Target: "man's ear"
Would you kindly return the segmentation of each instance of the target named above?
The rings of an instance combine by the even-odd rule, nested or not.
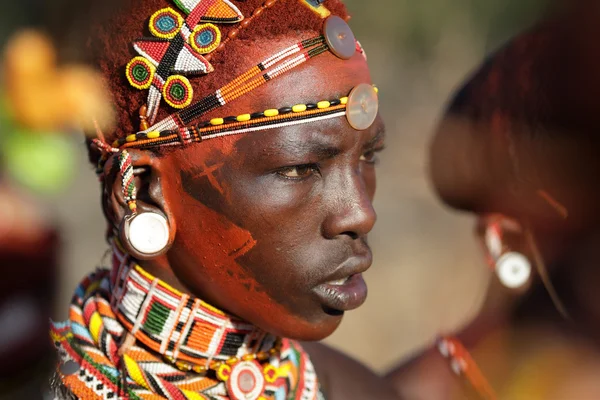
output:
[[[118,154],[112,157],[105,165],[105,177],[103,199],[103,205],[106,218],[110,221],[114,234],[118,236],[122,245],[128,253],[137,259],[152,259],[165,253],[173,242],[176,230],[175,219],[163,195],[162,174],[164,169],[161,165],[161,158],[148,151],[132,149],[128,150],[133,168],[134,182],[137,192],[136,199],[138,216],[145,213],[153,213],[166,220],[168,228],[168,245],[162,250],[153,254],[142,253],[132,246],[128,237],[128,225],[135,216],[130,209],[125,197],[123,186],[123,178],[120,172]]]

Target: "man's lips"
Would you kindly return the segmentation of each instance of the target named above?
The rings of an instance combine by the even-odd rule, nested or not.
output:
[[[367,248],[363,255],[350,257],[338,267],[333,274],[326,278],[325,282],[315,287],[312,291],[315,293],[322,305],[330,309],[341,311],[347,311],[355,309],[362,305],[366,299],[367,295],[367,287],[362,275],[372,264],[372,255],[370,249]]]

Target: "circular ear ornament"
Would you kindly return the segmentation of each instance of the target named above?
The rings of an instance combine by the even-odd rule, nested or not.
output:
[[[193,96],[193,89],[188,79],[181,75],[171,75],[166,81],[163,87],[163,96],[165,100],[171,107],[180,109],[186,107],[191,103]]]
[[[155,74],[156,68],[149,60],[141,56],[136,56],[126,65],[126,76],[129,82],[134,88],[142,90],[147,89],[151,86]]]
[[[501,256],[496,263],[496,274],[503,285],[512,289],[516,289],[526,284],[531,276],[531,265],[528,259],[520,253],[510,252]]]
[[[169,39],[174,38],[181,28],[184,21],[181,15],[171,8],[167,7],[155,12],[151,17],[149,23],[149,28],[152,34],[158,38]]]
[[[377,91],[372,85],[366,84],[360,84],[353,89],[349,94],[346,109],[346,116],[349,123],[355,130],[364,130],[370,127],[376,119],[379,105]]]
[[[167,247],[169,240],[169,226],[165,217],[159,214],[152,212],[144,212],[125,219],[124,226],[124,230],[125,238],[134,249],[143,255],[151,256],[161,252]]]
[[[200,54],[207,54],[215,50],[221,42],[221,33],[218,27],[213,24],[208,23],[199,25],[196,27],[190,36],[189,40],[192,47],[195,50]]]
[[[324,34],[326,42],[332,52],[338,57],[342,59],[349,59],[356,53],[356,43],[354,35],[348,24],[341,18],[337,16],[331,16],[325,21],[324,28]]]
[[[261,396],[265,388],[266,382],[263,373],[262,367],[255,361],[244,361],[234,365],[227,381],[227,390],[231,398],[235,400],[256,400]]]

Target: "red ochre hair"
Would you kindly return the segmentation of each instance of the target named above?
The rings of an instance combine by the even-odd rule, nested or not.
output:
[[[88,41],[93,63],[101,70],[114,100],[114,106],[117,116],[117,126],[115,132],[104,132],[106,141],[110,143],[116,139],[139,131],[139,108],[146,103],[148,91],[134,89],[125,78],[125,66],[136,54],[131,43],[140,38],[151,36],[148,26],[149,17],[159,9],[167,7],[177,8],[173,0],[131,0],[109,19],[91,28],[92,33]],[[239,24],[218,24],[224,38],[233,29],[239,29],[239,35],[228,43],[222,51],[215,53],[210,61],[215,71],[206,75],[188,76],[194,91],[194,102],[229,82],[253,65],[240,61],[240,55],[248,50],[249,42],[264,41],[293,32],[313,32],[317,35],[321,33],[324,20],[316,13],[300,2],[303,0],[280,0],[241,30]],[[246,18],[251,16],[253,11],[264,4],[266,0],[231,0]],[[326,0],[323,4],[335,15],[345,19],[349,18],[344,4],[339,0]],[[155,123],[176,111],[162,101]],[[274,48],[274,53],[282,49]]]

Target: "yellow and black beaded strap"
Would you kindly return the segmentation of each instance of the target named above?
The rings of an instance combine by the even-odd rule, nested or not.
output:
[[[278,128],[346,116],[351,124],[358,124],[358,118],[367,120],[359,122],[365,126],[370,126],[376,116],[378,109],[377,95],[378,89],[374,86],[366,84],[357,86],[349,95],[341,98],[264,110],[260,112],[249,113],[221,118],[214,118],[186,128],[190,135],[184,142],[200,142],[204,140],[225,136]],[[183,140],[180,129],[170,130],[141,132],[127,136],[116,141],[112,146],[120,148],[151,148],[161,146],[182,144]],[[357,107],[359,112],[357,117]]]

